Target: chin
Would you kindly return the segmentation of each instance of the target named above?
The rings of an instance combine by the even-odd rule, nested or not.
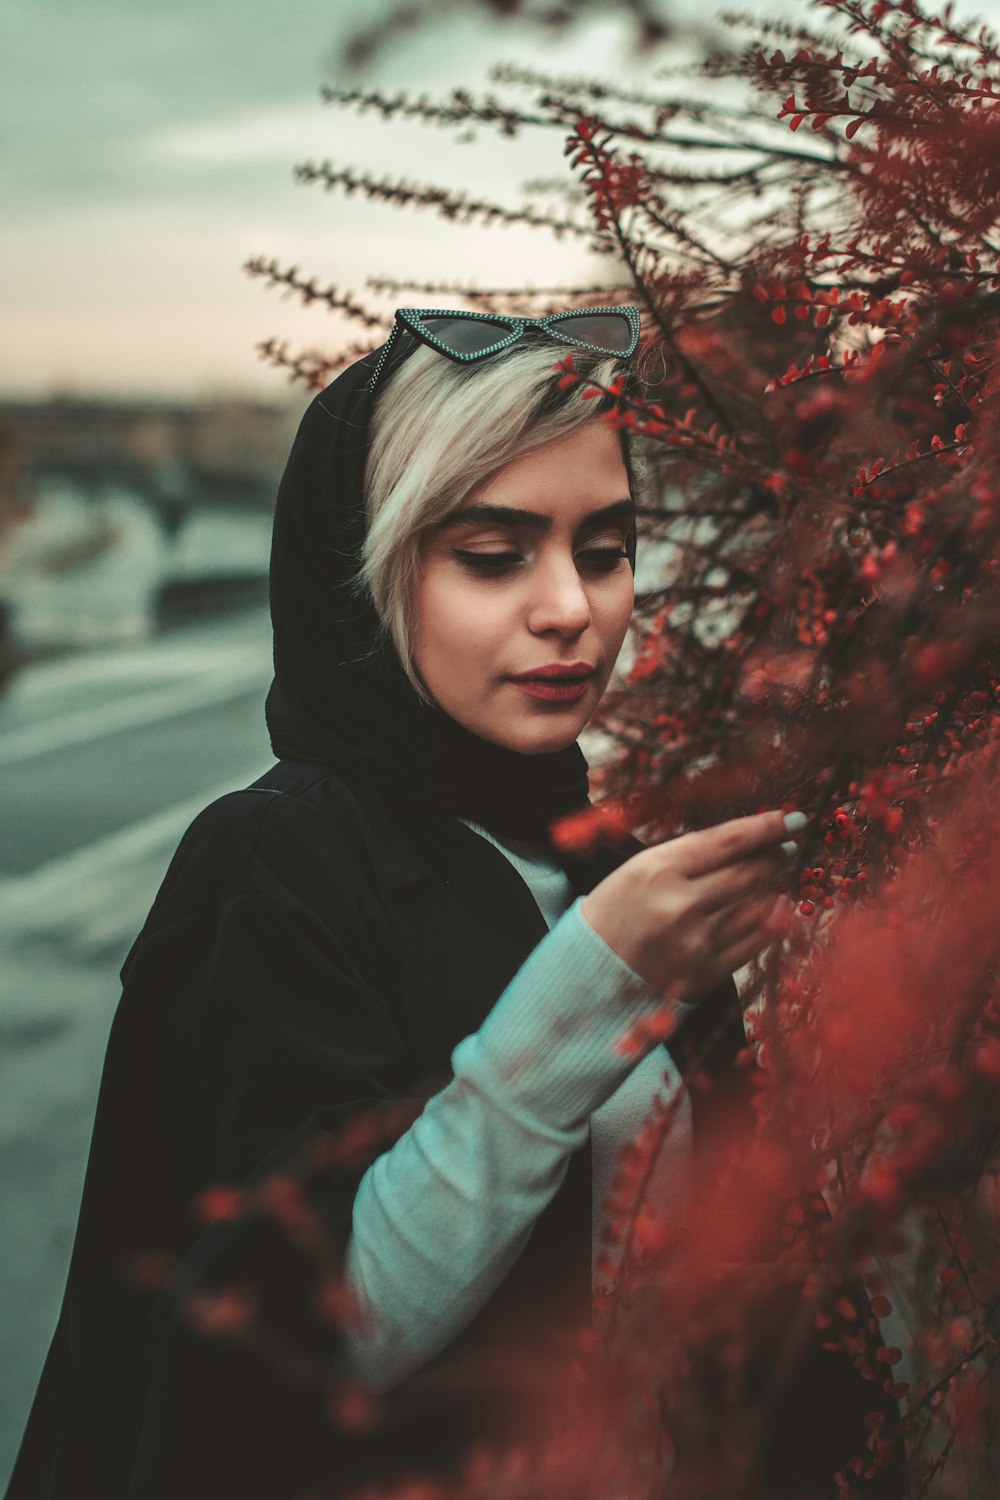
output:
[[[520,732],[511,730],[510,725],[505,726],[505,732],[486,736],[505,748],[527,755],[552,753],[567,749],[573,744],[584,727],[582,723],[575,722],[570,727],[540,724],[526,726]]]

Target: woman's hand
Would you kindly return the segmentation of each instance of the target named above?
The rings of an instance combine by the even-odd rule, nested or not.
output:
[[[683,1002],[704,993],[751,959],[774,938],[791,903],[780,894],[781,875],[788,865],[787,851],[780,847],[806,824],[802,813],[766,812],[690,833],[641,851],[611,873],[584,897],[581,910],[593,930],[649,985]]]

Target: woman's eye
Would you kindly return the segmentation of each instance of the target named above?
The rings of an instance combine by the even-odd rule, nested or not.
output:
[[[627,558],[628,554],[623,548],[594,548],[577,555],[586,559],[593,566],[610,570],[621,560]]]
[[[488,571],[499,571],[510,565],[521,561],[519,554],[507,553],[480,553],[454,549],[454,555],[462,564],[477,570]]]

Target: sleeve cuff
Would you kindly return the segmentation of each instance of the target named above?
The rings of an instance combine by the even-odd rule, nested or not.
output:
[[[579,908],[579,914],[581,921],[593,938],[619,967],[625,973],[641,984],[645,984],[650,993],[653,993],[652,989],[600,936],[591,926],[582,910],[582,896],[576,904]],[[677,1015],[678,1025],[698,1008],[699,1001],[677,1001],[673,1002]]]

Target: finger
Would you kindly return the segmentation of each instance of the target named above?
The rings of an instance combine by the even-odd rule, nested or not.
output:
[[[694,877],[724,868],[782,843],[801,831],[806,824],[802,813],[783,814],[779,811],[770,811],[752,816],[730,820],[714,827],[685,834],[669,843],[675,858],[679,857],[679,869],[688,876]]]
[[[719,980],[731,974],[755,958],[775,940],[765,924],[760,924],[739,938],[727,944],[718,954]]]
[[[786,894],[781,894],[773,899],[764,898],[756,909],[757,918],[756,923],[748,916],[746,920],[735,925],[725,936],[725,943],[741,941],[743,937],[752,935],[756,925],[765,933],[768,944],[790,931],[795,921],[795,904]]]
[[[770,893],[772,899],[789,867],[787,856],[780,850],[772,849],[764,853],[692,879],[690,883],[694,911],[707,915],[756,895]]]
[[[775,920],[785,920],[783,904],[787,898],[780,897],[772,906],[761,920],[745,929],[726,935],[720,942],[711,962],[709,977],[704,987],[718,983],[754,958],[775,940],[774,924]],[[781,913],[780,917],[776,917],[775,913]],[[699,984],[699,993],[703,986]]]
[[[794,902],[786,895],[781,895],[778,899],[769,915],[765,918],[764,925],[767,932],[772,940],[785,936],[792,930],[795,920],[796,907]]]
[[[713,983],[718,984],[765,949],[774,939],[767,924],[767,918],[763,917],[753,924],[741,927],[720,935],[718,942],[715,946],[712,959]]]
[[[714,918],[717,942],[721,946],[736,942],[768,924],[777,905],[782,898],[771,890],[751,900],[741,901],[719,911]]]

